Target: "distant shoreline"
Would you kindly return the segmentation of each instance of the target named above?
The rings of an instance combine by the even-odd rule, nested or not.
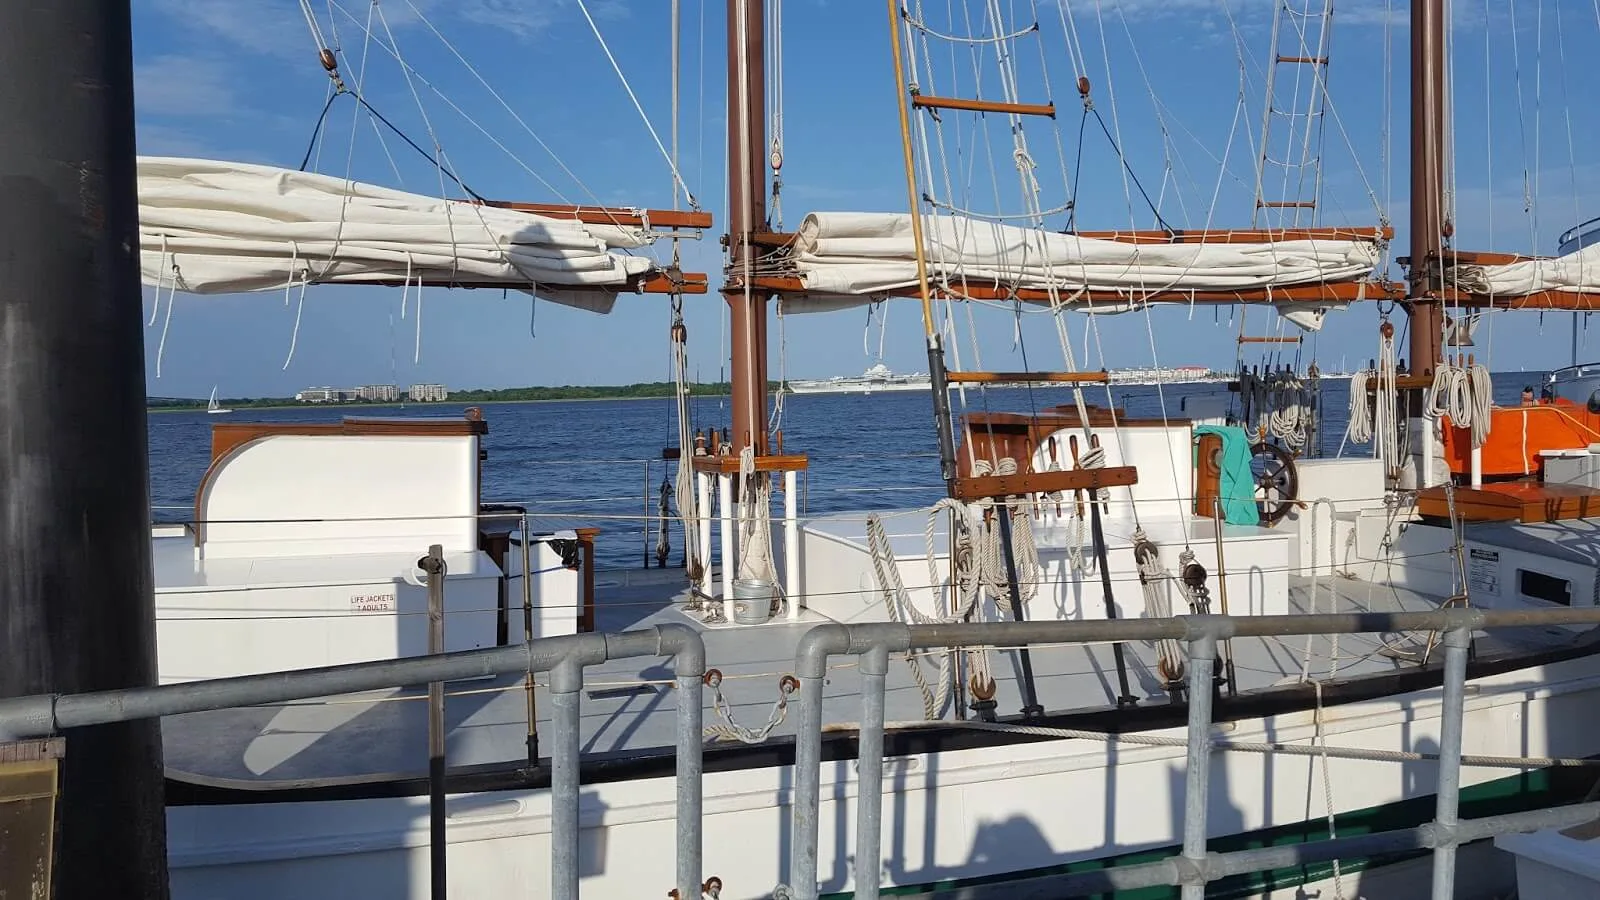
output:
[[[447,407],[458,406],[492,406],[496,405],[589,402],[601,402],[662,400],[671,401],[672,397],[644,396],[623,397],[583,397],[518,400],[458,401],[453,400],[421,403],[317,403],[291,402],[280,404],[244,405],[233,408],[226,415],[260,410],[337,409],[358,410],[373,409]],[[158,414],[206,411],[206,403],[198,403],[191,406],[164,405],[147,407],[147,413]],[[695,394],[696,398],[722,399],[731,395],[725,394]]]
[[[516,403],[585,402],[628,400],[674,400],[675,387],[670,381],[623,386],[592,386],[534,387],[454,392],[442,401],[417,402],[405,401],[384,402],[352,401],[310,403],[287,398],[220,398],[218,403],[233,414],[256,410],[307,409],[332,408],[354,410],[450,406],[481,406]],[[208,400],[180,400],[163,398],[162,402],[147,402],[147,413],[157,413],[206,411]],[[732,395],[727,383],[691,385],[691,397],[721,399]],[[769,390],[777,390],[775,382],[769,385]]]

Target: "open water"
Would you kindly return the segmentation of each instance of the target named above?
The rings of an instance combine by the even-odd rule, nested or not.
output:
[[[495,403],[481,407],[489,424],[483,490],[485,501],[525,505],[541,530],[599,525],[598,562],[603,567],[639,566],[653,556],[654,536],[646,538],[641,520],[657,514],[662,477],[672,478],[676,463],[662,463],[661,450],[677,441],[671,399]],[[930,391],[870,395],[818,394],[786,396],[781,419],[786,451],[807,453],[812,463],[802,482],[802,510],[811,514],[924,506],[942,497]],[[195,490],[209,463],[210,426],[217,421],[330,422],[345,416],[460,416],[466,407],[459,404],[424,404],[391,407],[345,406],[250,410],[215,417],[202,411],[151,413],[149,423],[152,504],[157,521],[182,521],[192,518]],[[1179,415],[1182,397],[1228,394],[1225,383],[1113,387],[1115,402],[1131,416]],[[968,391],[967,410],[1029,413],[1072,401],[1069,388]],[[1338,455],[1347,421],[1349,380],[1323,380],[1322,455]],[[1536,373],[1503,373],[1495,376],[1497,403],[1515,404],[1524,385],[1540,383]],[[729,414],[725,399],[696,398],[694,412],[698,426],[726,425]],[[675,526],[671,530],[672,564],[681,562],[682,540]],[[1106,405],[1105,387],[1085,389],[1089,403]],[[1370,447],[1345,445],[1344,455],[1368,455]]]

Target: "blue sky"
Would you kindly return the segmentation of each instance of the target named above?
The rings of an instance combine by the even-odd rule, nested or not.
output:
[[[481,195],[510,199],[671,206],[669,170],[575,0],[385,0],[377,17],[366,0],[311,0],[324,33],[341,49],[345,78],[355,80],[365,52],[367,100],[424,147],[435,133],[455,169]],[[426,291],[419,350],[414,308],[401,321],[398,289],[317,286],[308,292],[293,358],[285,365],[298,309],[277,292],[217,297],[179,295],[169,323],[164,311],[147,330],[149,393],[161,396],[282,395],[310,385],[432,381],[463,387],[658,381],[669,377],[666,298],[628,295],[605,317],[485,291]],[[1065,203],[1062,164],[1077,165],[1081,107],[1070,84],[1080,68],[1092,79],[1096,107],[1118,135],[1128,165],[1174,227],[1249,226],[1273,0],[1042,0],[1001,5],[1041,25],[1018,66],[1021,100],[1056,102],[1059,119],[1027,123],[1045,209]],[[1600,74],[1582,63],[1600,40],[1591,0],[1457,3],[1454,26],[1457,236],[1462,248],[1550,253],[1561,230],[1600,212],[1595,118],[1567,112],[1594,109]],[[133,7],[140,152],[299,166],[330,85],[296,0],[137,0]],[[874,0],[789,0],[784,5],[784,224],[791,227],[809,210],[902,210],[906,207],[884,5]],[[1406,3],[1340,2],[1330,55],[1331,108],[1324,139],[1323,224],[1375,224],[1381,207],[1396,225],[1395,254],[1406,249]],[[723,2],[684,0],[680,167],[698,199],[718,220],[712,235],[683,245],[687,268],[717,273],[723,210]],[[869,322],[865,310],[792,317],[772,326],[772,371],[800,378],[859,372],[878,357],[900,371],[925,369],[916,304],[900,302]],[[1106,364],[1234,365],[1238,311],[1175,308],[1102,320],[1097,336]],[[663,141],[670,127],[668,0],[586,0],[586,6]],[[375,126],[346,96],[331,108],[312,168],[432,195],[440,189],[432,164]],[[989,369],[1061,368],[1061,353],[1049,319],[982,308],[957,334],[969,369],[975,346]],[[1091,119],[1084,141],[1076,202],[1079,228],[1151,227],[1151,218]],[[1480,353],[1498,369],[1537,368],[1567,361],[1571,315],[1498,314],[1479,330]],[[1002,141],[957,174],[979,189],[970,209],[1016,211],[1020,195],[1008,136],[989,128]],[[1377,312],[1366,307],[1334,314],[1313,347],[1326,367],[1375,355]],[[717,377],[725,347],[720,297],[687,298],[692,363],[705,381]],[[936,43],[925,79],[946,94],[972,93],[972,69]],[[965,21],[948,22],[947,3],[926,3],[929,27],[947,33],[971,33]],[[390,39],[421,79],[407,79],[388,48]],[[1269,334],[1268,313],[1255,311],[1246,331]],[[457,50],[501,97],[502,105],[454,55]],[[994,68],[980,71],[994,97]]]

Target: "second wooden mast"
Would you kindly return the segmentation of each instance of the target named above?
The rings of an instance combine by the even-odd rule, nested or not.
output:
[[[727,237],[728,271],[723,294],[729,307],[731,340],[732,448],[736,455],[749,445],[758,457],[767,454],[767,291],[756,284],[760,257],[770,251],[753,240],[756,233],[768,231],[766,204],[766,79],[764,53],[765,0],[727,0],[728,103],[728,182],[729,214]]]
[[[1411,322],[1409,340],[1410,372],[1416,375],[1430,375],[1442,358],[1442,327],[1444,240],[1452,230],[1444,208],[1446,167],[1445,150],[1445,68],[1444,51],[1446,0],[1413,0],[1411,7],[1411,62],[1410,207],[1409,224],[1410,259],[1408,286]]]

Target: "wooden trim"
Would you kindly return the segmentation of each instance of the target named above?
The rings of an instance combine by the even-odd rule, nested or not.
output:
[[[998,475],[957,477],[952,483],[952,494],[956,499],[968,502],[991,498],[1061,491],[1092,490],[1116,486],[1127,486],[1137,483],[1137,469],[1131,466],[1088,469],[1080,468],[1066,470]]]
[[[1036,289],[1014,289],[991,281],[970,279],[952,284],[951,294],[957,298],[999,301],[1017,299],[1028,302],[1044,303],[1071,298],[1076,302],[1119,304],[1132,302],[1217,304],[1282,303],[1302,302],[1335,303],[1402,298],[1406,294],[1404,284],[1389,282],[1343,282],[1263,289],[1208,291],[1090,291],[1079,294],[1066,288],[1054,292]],[[750,284],[753,289],[788,295],[803,295],[811,293],[799,277],[758,277]],[[904,287],[862,295],[863,303],[875,297],[920,297],[916,284]],[[1595,295],[1596,308],[1600,308],[1600,295]],[[946,295],[941,288],[937,294]]]
[[[978,412],[963,414],[960,425],[960,438],[956,450],[958,472],[971,472],[975,461],[982,460],[992,463],[1008,457],[1018,461],[1019,466],[1026,466],[1040,447],[1045,447],[1045,460],[1051,460],[1049,438],[1062,429],[1078,429],[1082,423],[1075,404],[1066,404],[1035,414]],[[1092,428],[1156,428],[1189,425],[1190,419],[1127,418],[1123,409],[1114,410],[1088,405],[1088,424]],[[1069,440],[1058,440],[1054,449],[1056,464],[1065,468],[1073,465]]]
[[[337,423],[235,422],[213,424],[211,457],[213,462],[234,448],[260,438],[281,435],[372,435],[395,436],[441,436],[484,435],[488,433],[488,422],[480,419],[377,418],[347,417]]]
[[[1222,470],[1218,462],[1223,448],[1223,439],[1219,434],[1209,433],[1200,435],[1197,439],[1196,463],[1193,470],[1194,515],[1204,518],[1219,518]]]
[[[1299,336],[1239,336],[1236,341],[1240,344],[1297,344],[1302,342],[1303,338]]]
[[[707,229],[713,226],[713,216],[710,212],[649,209],[490,200],[456,200],[461,203],[525,212],[552,218],[571,219],[587,224],[672,229]]]
[[[581,571],[582,585],[582,602],[578,624],[579,633],[593,633],[596,627],[596,579],[595,575],[596,555],[595,541],[601,529],[597,527],[580,527],[575,530],[582,553]]]
[[[1056,110],[1053,104],[1028,104],[965,98],[950,98],[919,94],[913,94],[912,105],[919,109],[945,109],[978,112],[990,112],[1017,115],[1029,115],[1055,118]]]

